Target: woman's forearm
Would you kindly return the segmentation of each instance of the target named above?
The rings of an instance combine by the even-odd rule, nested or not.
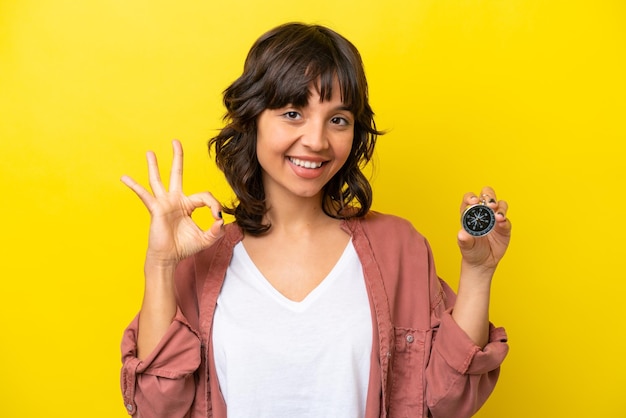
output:
[[[152,264],[147,260],[144,268],[145,274],[145,288],[143,301],[139,317],[139,321],[137,341],[137,357],[142,360],[149,355],[157,345],[171,324],[176,312],[176,302],[174,280],[175,265],[161,266]]]
[[[489,342],[489,309],[491,286],[494,271],[490,269],[484,269],[468,266],[463,263],[461,270],[457,299],[452,313],[452,317],[457,323],[474,342],[474,343],[482,348]]]

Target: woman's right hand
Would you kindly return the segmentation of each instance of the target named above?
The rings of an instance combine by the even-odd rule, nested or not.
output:
[[[136,193],[150,213],[151,219],[146,263],[154,267],[173,267],[181,260],[198,252],[212,245],[223,233],[222,228],[224,223],[221,214],[221,204],[208,192],[198,193],[187,196],[182,192],[183,162],[183,152],[181,143],[175,139],[173,143],[173,159],[171,169],[169,191],[164,185],[161,179],[155,154],[151,151],[147,153],[149,183],[152,193],[128,176],[122,176],[121,181]],[[209,207],[215,221],[208,230],[202,230],[191,217],[193,211],[202,207]]]

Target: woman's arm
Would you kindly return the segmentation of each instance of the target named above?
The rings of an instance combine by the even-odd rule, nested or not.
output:
[[[452,316],[457,323],[478,346],[483,347],[487,344],[489,337],[489,311],[491,284],[497,265],[505,253],[510,240],[511,224],[506,215],[509,205],[504,201],[497,201],[495,191],[489,187],[484,187],[480,196],[496,215],[496,225],[489,235],[478,237],[474,237],[462,229],[458,235],[458,242],[462,255],[461,273],[457,297]],[[463,212],[467,206],[479,203],[480,199],[472,193],[468,193],[464,197],[461,209]]]
[[[177,303],[177,292],[175,286],[175,275],[193,280],[194,272],[192,255],[212,245],[223,234],[220,203],[208,192],[186,196],[182,191],[183,153],[181,143],[173,141],[174,156],[171,169],[169,191],[165,188],[160,177],[156,156],[150,151],[147,155],[150,192],[126,175],[121,181],[135,192],[151,214],[148,244],[144,266],[145,288],[142,306],[139,314],[126,330],[122,342],[122,361],[121,384],[125,406],[129,414],[145,417],[187,417],[195,396],[196,386],[194,374],[201,363],[200,336],[184,315]],[[205,206],[210,207],[215,221],[208,230],[202,231],[191,218],[193,210]]]
[[[151,218],[147,253],[144,267],[145,279],[145,291],[139,319],[137,342],[138,349],[137,356],[141,359],[145,358],[156,346],[169,327],[176,312],[176,304],[174,284],[174,272],[179,261],[212,245],[222,235],[221,205],[208,191],[187,196],[182,192],[183,162],[183,150],[179,141],[173,141],[173,159],[171,169],[169,190],[162,184],[156,157],[153,152],[147,152],[149,182],[152,193],[127,176],[122,177],[122,182],[135,192],[149,211]],[[205,206],[211,208],[215,223],[206,231],[201,230],[190,216],[194,210]]]

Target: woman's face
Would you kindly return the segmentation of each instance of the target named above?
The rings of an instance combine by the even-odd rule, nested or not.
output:
[[[339,84],[335,79],[330,100],[320,101],[320,94],[312,85],[308,104],[302,108],[289,105],[279,109],[266,109],[259,116],[257,122],[257,157],[262,169],[263,181],[266,197],[270,200],[293,197],[319,197],[323,188],[345,163],[350,153],[354,134],[354,116],[341,101]]]

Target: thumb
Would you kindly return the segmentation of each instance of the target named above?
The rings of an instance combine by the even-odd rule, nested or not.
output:
[[[471,250],[474,246],[476,242],[476,238],[471,235],[464,230],[462,228],[457,235],[457,239],[458,245],[461,251]]]
[[[224,235],[224,220],[220,218],[213,223],[210,228],[202,232],[201,239],[202,243],[201,245],[202,249],[206,249],[212,245],[220,238]]]
[[[212,239],[212,241],[214,241],[220,238],[224,233],[224,221],[222,218],[218,218],[205,233],[209,235]]]

